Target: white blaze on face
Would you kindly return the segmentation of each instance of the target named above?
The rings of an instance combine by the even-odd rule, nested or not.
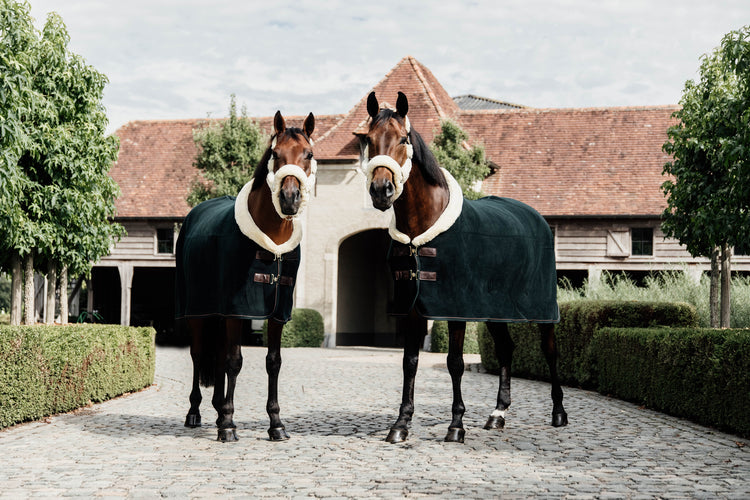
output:
[[[310,168],[311,172],[309,177],[300,166],[292,164],[286,164],[274,173],[275,162],[272,155],[268,162],[268,173],[266,180],[272,194],[272,203],[279,216],[283,219],[295,218],[299,216],[302,212],[307,203],[315,183],[317,168],[317,163],[314,158],[310,160]],[[284,178],[292,176],[299,180],[301,200],[297,213],[293,215],[284,214],[281,209],[279,196]],[[274,138],[271,145],[272,150],[276,145],[276,138]],[[309,145],[313,145],[312,140]]]

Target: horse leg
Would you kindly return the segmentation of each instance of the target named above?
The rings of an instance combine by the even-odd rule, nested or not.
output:
[[[237,441],[236,426],[233,420],[234,410],[233,400],[237,377],[242,367],[241,341],[242,325],[242,320],[228,319],[224,321],[225,349],[220,355],[224,358],[224,372],[226,376],[226,390],[219,408],[217,408],[219,415],[217,420],[218,432],[218,440],[225,442]]]
[[[278,322],[273,319],[269,319],[267,336],[268,338],[268,350],[266,358],[266,369],[268,376],[268,389],[267,410],[270,420],[270,425],[268,432],[270,440],[275,441],[286,440],[290,437],[280,419],[280,407],[278,403],[278,378],[282,362],[280,350],[281,336],[283,328],[283,323]]]
[[[200,405],[202,400],[200,388],[200,371],[202,355],[202,342],[203,328],[204,324],[202,320],[188,320],[187,327],[191,337],[190,353],[193,364],[193,376],[192,389],[189,397],[190,407],[184,425],[187,427],[201,427]]]
[[[228,442],[236,440],[236,435],[231,418],[227,419],[224,411],[225,399],[225,389],[227,369],[227,358],[229,349],[226,323],[222,321],[217,325],[218,331],[213,337],[217,339],[216,354],[214,361],[214,391],[212,399],[212,404],[217,413],[216,425],[218,428],[218,435],[217,440]]]
[[[408,426],[411,421],[414,410],[414,390],[415,380],[418,364],[419,350],[427,331],[427,320],[420,317],[413,311],[405,318],[398,319],[398,329],[405,339],[405,343],[402,366],[403,370],[403,379],[402,400],[398,418],[391,428],[386,440],[390,443],[396,443],[405,441],[408,435]]]
[[[462,322],[456,322],[448,321],[449,337],[449,350],[447,360],[448,369],[451,377],[453,390],[452,419],[448,432],[445,438],[445,442],[458,442],[463,443],[465,432],[462,421],[462,418],[465,412],[465,407],[462,399],[461,386],[461,382],[464,371],[463,349],[466,323]]]
[[[515,347],[509,333],[508,327],[506,323],[494,323],[488,322],[486,325],[494,341],[495,353],[500,365],[499,384],[496,407],[488,419],[484,427],[486,429],[500,429],[504,428],[505,422],[505,412],[511,403],[511,377],[510,373],[512,358],[512,354]]]
[[[568,419],[562,403],[563,397],[563,393],[559,379],[557,369],[558,350],[556,344],[554,328],[553,324],[540,323],[539,326],[541,334],[541,347],[547,361],[550,370],[551,392],[553,403],[552,420],[551,425],[555,427],[564,426],[568,424]]]

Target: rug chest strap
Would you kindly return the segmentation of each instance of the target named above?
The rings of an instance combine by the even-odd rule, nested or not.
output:
[[[265,261],[273,261],[277,260],[276,255],[266,250],[257,250],[255,255],[255,259]],[[293,261],[297,260],[296,254],[293,252],[288,252],[288,253],[281,255],[281,260]]]
[[[269,284],[273,284],[277,282],[285,286],[293,286],[294,282],[294,278],[287,276],[278,276],[270,274],[258,273],[254,273],[254,282],[259,283]]]
[[[437,276],[437,272],[419,271],[417,272],[409,270],[398,270],[394,272],[394,280],[408,280],[431,281],[436,281]]]
[[[396,257],[410,256],[415,254],[422,257],[437,257],[437,249],[433,247],[421,247],[417,248],[409,246],[404,246],[402,247],[393,248],[392,255]]]

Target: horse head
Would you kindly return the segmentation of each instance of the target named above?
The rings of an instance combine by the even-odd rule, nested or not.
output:
[[[271,191],[273,204],[279,216],[283,219],[293,218],[299,214],[305,205],[315,183],[315,177],[317,166],[313,154],[313,142],[311,138],[315,124],[314,114],[310,113],[304,121],[302,128],[288,127],[281,113],[277,111],[274,117],[274,132],[268,154],[266,181]]]
[[[368,113],[372,119],[366,138],[365,158],[362,163],[362,168],[368,180],[369,191],[374,207],[382,211],[387,210],[400,195],[411,170],[411,160],[413,153],[413,148],[411,142],[411,128],[407,117],[408,107],[408,100],[402,92],[398,92],[396,110],[388,109],[380,109],[375,93],[371,92],[368,97],[367,106]]]

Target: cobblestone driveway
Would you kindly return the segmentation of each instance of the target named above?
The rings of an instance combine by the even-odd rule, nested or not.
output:
[[[280,443],[267,441],[265,350],[246,347],[235,401],[239,443],[217,443],[209,394],[204,393],[202,429],[186,429],[182,424],[187,411],[191,366],[187,349],[158,347],[156,384],[147,390],[75,412],[0,431],[0,496],[9,498],[78,496],[133,497],[227,497],[410,498],[426,497],[515,498],[750,498],[750,442],[587,391],[566,388],[565,403],[571,425],[556,430],[549,426],[550,401],[548,384],[520,379],[513,380],[513,401],[504,432],[487,432],[481,427],[493,407],[497,388],[496,376],[467,371],[464,378],[466,444],[442,443],[450,418],[451,392],[444,354],[421,353],[416,392],[416,412],[408,442],[394,446],[383,442],[400,402],[401,352],[387,349],[284,349],[280,388],[281,417],[293,439]],[[466,356],[467,363],[478,362],[478,356]]]

